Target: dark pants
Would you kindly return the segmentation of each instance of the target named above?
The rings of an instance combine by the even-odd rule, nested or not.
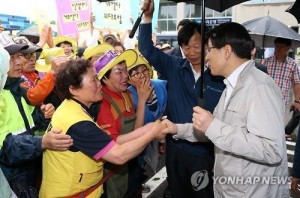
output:
[[[287,135],[291,135],[298,125],[299,124],[300,112],[296,111],[298,110],[293,110],[293,112],[292,116],[289,121],[288,123],[285,127],[285,132]]]
[[[185,141],[177,141],[171,138],[167,138],[166,145],[166,165],[168,177],[168,187],[171,192],[172,198],[185,198],[187,197],[192,198],[196,197],[207,198],[213,198],[213,176],[214,156],[213,152],[209,151],[208,154],[202,154],[204,156],[194,155],[182,149],[183,144],[190,144]]]
[[[128,190],[126,196],[126,197],[131,198],[136,198],[141,197],[142,188],[142,184],[146,181],[147,177],[144,173],[145,171],[140,165],[136,156],[135,158],[134,158],[128,162]]]

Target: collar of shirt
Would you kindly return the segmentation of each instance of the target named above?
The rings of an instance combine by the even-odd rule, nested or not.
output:
[[[201,69],[200,72],[197,73],[194,69],[191,63],[190,62],[190,66],[192,70],[194,76],[195,82],[200,78],[201,74]],[[204,69],[204,71],[206,71],[208,67],[207,64],[205,64]]]
[[[247,65],[248,64],[250,60],[245,62],[244,63],[235,69],[228,77],[224,79],[224,83],[228,88],[228,85],[233,89],[236,85],[238,78],[240,74]]]
[[[247,61],[235,69],[228,77],[223,80],[225,81],[223,81],[226,86],[226,90],[225,101],[224,110],[227,105],[228,101],[231,96],[233,90],[237,83],[238,78],[240,74],[247,65],[248,64],[250,60],[248,61]]]

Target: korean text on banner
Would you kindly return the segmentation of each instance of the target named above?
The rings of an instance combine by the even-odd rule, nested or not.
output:
[[[142,0],[120,0],[105,2],[101,3],[95,0],[92,0],[93,6],[92,5],[93,12],[97,20],[94,22],[94,26],[100,28],[109,28],[113,29],[122,30],[131,29],[134,25],[129,21],[131,17],[135,21],[141,13],[141,8]],[[152,30],[155,32],[155,27],[157,24],[158,16],[158,12],[159,8],[155,9],[152,22],[153,26]],[[159,0],[154,0],[156,5],[159,5]]]
[[[95,27],[104,28],[119,29],[119,30],[123,29],[128,29],[132,26],[130,22],[131,12],[131,10],[129,0],[119,0],[117,1],[112,1],[100,3],[96,1],[93,1],[93,12],[96,18],[94,25]]]
[[[90,12],[90,0],[56,0],[56,4],[58,16],[58,23],[60,31],[62,35],[68,35],[75,34],[81,31],[88,30],[89,28]]]

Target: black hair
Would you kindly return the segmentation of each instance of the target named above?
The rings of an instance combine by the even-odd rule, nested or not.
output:
[[[208,32],[207,37],[211,42],[213,47],[220,49],[226,45],[230,45],[233,51],[238,57],[242,58],[251,59],[252,44],[252,40],[246,28],[239,24],[234,22],[230,22],[228,23],[224,23],[216,27]]]
[[[252,38],[251,43],[252,50],[256,48],[256,45],[254,40]]]
[[[284,44],[288,46],[291,46],[291,39],[281,38],[282,37],[278,37],[274,40],[274,44],[280,43],[278,44]]]
[[[117,41],[116,40],[113,44],[114,48],[116,46],[121,46],[124,52],[126,50],[124,46],[121,42]]]
[[[92,65],[87,60],[79,59],[75,60],[71,59],[66,64],[57,74],[56,76],[56,80],[55,85],[61,96],[65,99],[71,99],[73,95],[71,93],[69,90],[70,86],[72,86],[75,88],[80,88],[82,87],[82,83],[83,77],[87,72],[90,67],[92,67]]]
[[[195,22],[190,22],[185,25],[179,30],[177,38],[179,47],[180,46],[188,44],[190,39],[194,34],[198,32],[201,36],[201,25]]]
[[[61,44],[67,44],[73,47],[71,42],[67,41],[64,41],[59,43],[55,46],[57,47],[61,47]]]
[[[184,19],[180,21],[177,26],[177,31],[179,27],[180,26],[185,26],[187,24],[192,22],[192,20],[188,19]]]

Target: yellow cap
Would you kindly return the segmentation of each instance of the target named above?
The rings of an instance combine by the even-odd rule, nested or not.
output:
[[[49,71],[51,67],[51,63],[54,57],[61,56],[65,56],[64,50],[62,48],[58,47],[53,47],[55,48],[44,49],[41,54],[41,57],[43,57],[43,59],[38,59],[36,62],[35,69],[40,72],[47,72]]]
[[[101,45],[93,46],[86,48],[83,54],[84,59],[86,59],[86,60],[94,56],[98,55],[102,56],[104,54],[108,51],[110,50],[114,50],[113,46],[112,46],[108,44],[99,44]]]
[[[128,70],[129,71],[134,68],[141,65],[145,65],[149,70],[150,74],[151,77],[153,73],[153,72],[152,68],[147,60],[138,52],[136,53],[138,53],[138,57],[136,62],[131,66],[127,68]]]
[[[67,42],[71,43],[74,54],[78,53],[77,52],[77,47],[78,49],[77,43],[78,42],[74,39],[70,37],[63,36],[59,36],[54,38],[53,39],[53,45],[57,47],[59,47],[56,45],[60,45],[59,44],[66,41]]]

